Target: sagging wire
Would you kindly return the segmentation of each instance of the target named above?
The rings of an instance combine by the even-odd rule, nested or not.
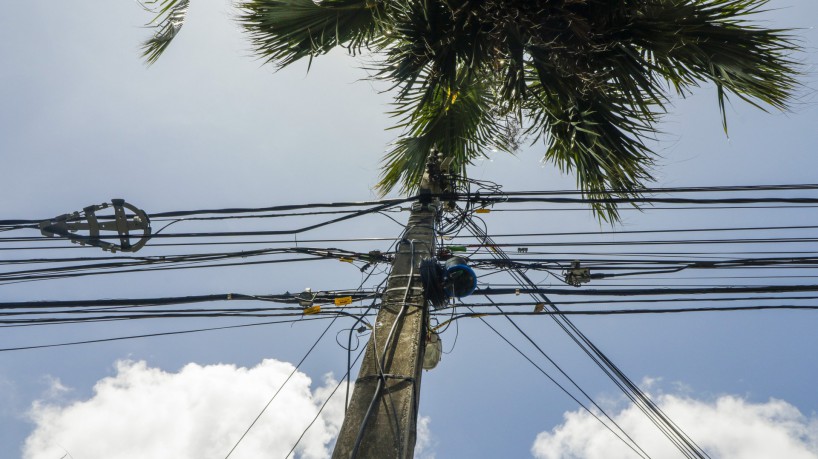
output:
[[[8,348],[0,348],[0,352],[4,352],[28,350],[51,348],[116,341],[152,337],[167,336],[231,329],[243,328],[285,323],[292,324],[297,320],[283,320],[281,321],[271,321],[225,326],[174,331],[116,337],[68,342],[40,345],[24,346]],[[311,317],[303,320],[325,320],[329,317]]]
[[[245,430],[224,458],[228,459],[256,423],[282,390],[319,343],[335,322],[339,316],[336,315],[330,322],[297,364],[255,418]]]
[[[317,412],[315,416],[299,437],[291,449],[285,457],[285,459],[289,457],[294,451],[307,432],[312,426],[318,418],[323,410],[337,391],[341,384],[345,380],[349,381],[351,370],[351,365],[349,365],[347,371],[327,398]],[[364,347],[358,354],[352,364],[353,365],[358,361],[365,351]]]
[[[601,424],[615,436],[638,455],[643,458],[651,458],[644,450],[614,421],[602,410],[598,406],[587,394],[574,383],[575,386],[623,433],[633,444],[627,442],[595,413],[560,383],[507,338],[489,323],[479,314],[473,312],[471,307],[466,306],[474,315],[477,318],[537,369],[541,373]],[[562,371],[559,367],[554,364],[558,370]],[[573,379],[567,378],[573,383]]]
[[[288,457],[295,449],[307,431],[313,424],[320,414],[328,401],[335,393],[342,383],[346,380],[347,384],[347,399],[348,401],[349,381],[349,376],[353,365],[362,354],[363,349],[354,362],[349,361],[352,350],[351,342],[352,336],[352,332],[358,324],[365,320],[365,317],[375,304],[379,295],[374,295],[372,303],[362,314],[351,314],[338,310],[331,311],[337,314],[300,361],[253,421],[225,457],[227,459],[232,453],[253,427],[283,388],[295,373],[335,322],[340,315],[344,315],[357,319],[349,330],[349,340],[346,348],[347,352],[347,370],[345,374],[341,379],[336,387],[319,410],[315,417],[298,439],[286,457]],[[371,271],[361,282],[361,283],[355,291],[362,293],[362,289],[368,279],[373,275]],[[378,292],[386,280],[385,278],[373,291]],[[371,329],[371,324],[367,324]]]
[[[679,450],[685,457],[706,458],[711,457],[678,426],[637,386],[574,325],[566,316],[559,314],[560,310],[543,293],[539,292],[540,296],[555,313],[550,316],[611,380],[657,427]],[[535,284],[519,269],[512,268],[507,272],[523,287],[536,288]],[[488,245],[495,246],[488,234],[475,224],[469,223],[469,229],[476,237],[484,239]],[[497,258],[508,257],[503,251],[494,251]]]

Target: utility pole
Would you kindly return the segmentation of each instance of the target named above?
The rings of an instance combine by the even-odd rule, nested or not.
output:
[[[438,155],[433,149],[427,161],[427,170],[421,185],[419,202],[414,203],[405,233],[398,246],[381,305],[360,369],[332,457],[338,459],[372,458],[381,459],[412,459],[414,454],[422,368],[427,335],[428,311],[420,275],[420,264],[423,259],[433,257],[435,253],[435,222],[440,203],[433,202],[432,195],[440,193],[441,175],[438,168]]]

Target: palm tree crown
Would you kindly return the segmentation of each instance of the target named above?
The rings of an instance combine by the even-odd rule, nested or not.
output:
[[[239,16],[259,57],[280,67],[342,47],[352,54],[369,51],[375,61],[373,77],[389,82],[394,89],[396,126],[404,130],[384,159],[379,189],[383,194],[399,186],[406,193],[417,188],[428,153],[434,146],[452,159],[452,171],[465,178],[467,165],[493,148],[512,152],[522,137],[544,140],[544,159],[575,175],[579,186],[601,218],[618,219],[617,202],[636,196],[651,176],[654,155],[645,143],[659,131],[656,124],[673,94],[684,96],[703,82],[715,85],[723,117],[725,99],[732,94],[760,108],[786,109],[797,86],[798,67],[790,56],[798,48],[786,30],[762,28],[748,21],[768,0],[320,0],[244,0]],[[152,63],[179,29],[168,29],[160,20],[155,38],[145,43],[145,54]],[[156,0],[167,13],[187,7],[187,0]]]

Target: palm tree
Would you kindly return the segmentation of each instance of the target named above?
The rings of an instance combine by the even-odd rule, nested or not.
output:
[[[798,48],[787,30],[763,28],[749,21],[768,0],[242,0],[240,18],[259,57],[281,68],[304,58],[312,59],[340,46],[351,54],[370,53],[373,77],[390,83],[394,91],[396,126],[404,130],[384,159],[379,189],[383,194],[399,186],[405,193],[417,189],[428,153],[434,146],[452,158],[452,171],[464,178],[469,164],[493,148],[512,152],[523,138],[544,141],[544,159],[576,175],[578,186],[601,218],[617,220],[617,203],[636,197],[651,178],[655,155],[645,143],[659,132],[657,123],[674,94],[683,97],[703,83],[715,84],[726,132],[725,102],[730,94],[763,109],[786,110],[797,87],[798,69],[790,54]],[[189,0],[157,0],[156,35],[144,45],[144,58],[152,64],[179,31]]]

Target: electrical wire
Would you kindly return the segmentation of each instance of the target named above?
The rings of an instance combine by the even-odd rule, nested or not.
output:
[[[323,410],[337,391],[341,384],[346,379],[348,382],[351,370],[351,365],[349,365],[347,371],[327,398],[317,412],[315,416],[296,441],[290,451],[285,457],[285,459],[289,457],[295,450],[300,442],[318,418]],[[365,349],[364,347],[358,354],[352,364],[353,365],[358,361],[363,354]]]
[[[289,323],[326,319],[328,317],[315,317],[313,318],[305,318],[298,320],[288,320],[261,322],[245,324],[204,328],[173,331],[167,332],[134,335],[115,337],[50,344],[0,348],[0,352],[5,352],[27,350],[61,347],[97,343],[152,337],[167,336],[221,330],[243,328],[267,325]]]
[[[651,457],[631,439],[632,443],[628,443],[615,431],[580,400],[565,387],[550,375],[519,348],[495,328],[491,325],[479,314],[472,315],[477,318],[519,354],[531,364],[570,398],[588,413],[633,451],[641,457],[646,458]],[[614,425],[627,437],[627,434],[614,421]],[[466,307],[471,310],[468,306]]]
[[[679,450],[685,457],[698,458],[709,458],[708,454],[703,450],[654,403],[645,394],[566,317],[560,314],[549,315],[557,324],[603,372],[656,426]],[[477,237],[482,238],[487,246],[495,246],[494,241],[473,222],[467,222],[469,230]],[[535,285],[520,269],[510,268],[509,273],[519,282],[521,287],[531,287]],[[553,311],[558,313],[559,309],[541,292],[535,292],[550,306]],[[506,255],[498,250],[495,255],[500,259]],[[526,290],[541,290],[530,288]]]
[[[308,357],[333,325],[339,316],[335,316],[296,365],[284,381],[250,424],[245,430],[230,450],[225,457],[225,459],[229,458],[242,441],[261,417],[277,396]]]
[[[366,426],[372,414],[373,409],[381,395],[381,391],[385,385],[386,376],[383,369],[385,365],[386,354],[397,325],[400,321],[407,306],[408,297],[414,277],[415,257],[414,240],[409,240],[411,254],[410,265],[410,272],[405,290],[401,307],[393,322],[384,344],[384,348],[380,358],[378,358],[376,336],[376,330],[373,329],[372,337],[373,343],[373,356],[377,364],[377,368],[379,373],[372,399],[363,418],[350,455],[351,459],[356,458],[362,441]],[[399,421],[396,419],[395,424],[397,428],[396,434],[398,456],[400,456],[403,448]],[[391,393],[387,392],[388,397],[392,406],[392,410],[393,414],[398,415],[391,397]]]

